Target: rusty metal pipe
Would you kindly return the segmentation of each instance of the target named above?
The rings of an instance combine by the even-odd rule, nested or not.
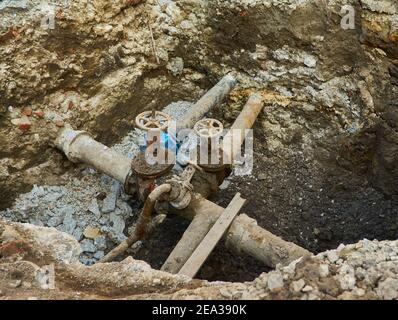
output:
[[[59,134],[55,142],[56,147],[64,152],[70,161],[77,163],[83,162],[114,178],[124,184],[128,178],[131,167],[131,159],[119,154],[108,147],[92,139],[87,132],[74,130],[67,125]],[[212,108],[221,102],[232,89],[235,85],[236,81],[232,75],[226,75],[193,106],[187,113],[180,123],[182,128],[190,128]]]
[[[263,98],[261,94],[256,92],[256,93],[251,94],[249,98],[241,112],[231,127],[231,130],[235,129],[239,129],[243,130],[252,128],[255,122],[263,107],[264,103]]]
[[[231,164],[235,163],[233,161],[240,152],[241,147],[247,136],[248,130],[252,128],[264,105],[264,101],[262,95],[258,93],[254,93],[250,95],[248,100],[240,114],[231,127],[228,133],[224,136],[223,147],[225,163]]]
[[[146,200],[143,208],[139,217],[134,231],[132,235],[121,243],[100,260],[101,263],[110,262],[114,260],[123,253],[136,242],[143,239],[145,236],[147,227],[151,221],[152,213],[157,200],[163,195],[171,191],[171,184],[163,184],[154,189],[149,195]]]
[[[74,130],[69,127],[65,127],[58,136],[55,142],[57,148],[63,151],[70,161],[77,163],[82,162],[87,164],[112,177],[118,181],[124,184],[131,168],[131,159],[120,154],[115,151],[91,138],[87,132]]]
[[[310,253],[309,251],[293,243],[288,242],[257,225],[256,220],[249,218],[246,214],[241,214],[235,218],[230,227],[224,236],[227,246],[237,252],[243,252],[262,262],[268,267],[275,268],[278,263],[286,264]],[[175,210],[171,213],[177,214],[193,221],[181,240],[176,246],[161,269],[173,273],[178,273],[211,228],[223,212],[224,208],[196,194],[191,203],[185,210]]]
[[[234,77],[230,74],[225,76],[197,102],[194,105],[186,114],[182,120],[177,124],[178,129],[192,128],[196,122],[204,117],[206,113],[216,106],[219,105],[234,87],[236,85],[236,81]]]

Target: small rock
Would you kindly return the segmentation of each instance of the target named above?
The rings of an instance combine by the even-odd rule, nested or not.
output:
[[[314,227],[313,232],[315,236],[319,236],[321,233],[320,229],[319,228],[315,228]]]
[[[74,220],[72,213],[68,212],[64,217],[62,227],[61,225],[60,230],[67,233],[72,234],[77,224],[76,220]]]
[[[230,186],[231,182],[228,180],[224,180],[222,184],[219,186],[220,190],[225,190]]]
[[[92,241],[93,240],[85,239],[80,243],[83,252],[95,253],[97,250],[95,246]]]
[[[116,207],[116,202],[119,195],[120,189],[120,185],[118,182],[114,182],[109,193],[107,195],[103,201],[102,210],[103,213],[109,213],[114,211]]]
[[[337,253],[334,251],[328,251],[327,253],[327,257],[330,262],[330,263],[334,263],[338,261],[339,257]]]
[[[194,27],[192,23],[188,20],[183,20],[180,24],[181,28],[184,29],[192,29]]]
[[[12,119],[11,122],[12,124],[17,126],[20,130],[26,131],[30,129],[31,125],[31,121],[25,116],[20,118],[14,119]]]
[[[25,116],[31,116],[32,114],[32,108],[28,107],[26,107],[22,109],[21,114]]]
[[[172,75],[177,76],[182,74],[184,67],[184,62],[182,58],[178,57],[173,59],[168,63],[167,68],[172,74]]]
[[[350,274],[347,274],[345,275],[339,279],[341,287],[344,290],[351,290],[355,287],[356,281],[356,279],[354,275]]]
[[[280,273],[276,272],[269,275],[267,283],[268,287],[271,291],[275,291],[283,287],[284,284],[283,277]]]
[[[95,216],[99,218],[101,215],[100,209],[99,208],[98,203],[96,198],[93,198],[89,205],[88,210],[94,214]]]
[[[320,264],[322,265],[319,265],[319,273],[320,277],[327,277],[329,274],[329,269],[328,265],[324,264]]]
[[[98,251],[94,254],[94,258],[99,260],[104,257],[105,253],[104,255],[104,251]]]
[[[224,298],[231,299],[233,298],[233,295],[229,290],[222,288],[218,291],[220,291],[220,293]]]
[[[307,67],[311,68],[315,68],[317,64],[317,60],[313,57],[312,56],[308,56],[304,58],[304,63]]]
[[[308,285],[306,286],[302,289],[302,293],[303,292],[307,293],[312,291],[315,289],[311,286]]]
[[[257,179],[260,181],[266,180],[267,179],[267,175],[263,173],[259,174]]]
[[[33,111],[33,116],[37,118],[44,118],[44,112],[41,110],[35,110],[37,111]]]
[[[63,220],[63,217],[61,216],[55,216],[53,217],[52,217],[48,220],[47,225],[47,226],[52,227],[57,227],[62,224]]]
[[[123,233],[123,232],[125,228],[125,222],[123,218],[123,217],[114,212],[113,211],[110,215],[110,220],[113,225],[111,229],[112,232],[116,237],[118,241],[123,241],[125,237]]]
[[[98,35],[102,36],[106,34],[107,33],[111,32],[113,30],[113,26],[109,25],[98,25],[94,27],[94,31],[96,35]]]
[[[78,241],[81,241],[83,237],[83,233],[81,229],[80,228],[76,228],[73,232],[72,234],[74,238]]]
[[[12,288],[17,288],[21,286],[22,282],[20,279],[16,279],[18,280],[13,280],[9,282],[9,287]]]
[[[87,227],[86,227],[83,233],[84,236],[89,239],[94,239],[100,235],[100,230],[96,228],[94,228],[90,226],[89,226]]]
[[[64,127],[64,121],[62,120],[56,120],[55,123],[56,126],[59,127]]]
[[[94,244],[99,250],[103,250],[107,249],[106,238],[105,236],[99,236],[94,239]]]
[[[298,292],[299,292],[303,289],[305,285],[305,281],[302,279],[301,279],[297,281],[293,281],[291,285],[293,290],[293,291]]]
[[[157,278],[153,280],[153,284],[156,285],[162,284],[161,283],[161,279],[157,279]]]

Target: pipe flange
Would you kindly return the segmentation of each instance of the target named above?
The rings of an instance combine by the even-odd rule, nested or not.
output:
[[[73,151],[73,147],[72,147],[74,142],[81,137],[84,136],[90,137],[90,135],[85,131],[79,131],[73,130],[70,126],[69,128],[68,126],[64,128],[55,141],[55,145],[56,145],[58,149],[62,150],[70,161],[76,163],[80,162],[80,157]]]
[[[180,210],[184,209],[188,207],[192,199],[193,188],[192,184],[186,181],[172,180],[170,180],[166,182],[171,185],[171,190],[169,196],[170,200],[170,204],[175,208]]]
[[[135,119],[136,126],[140,129],[147,131],[154,129],[163,130],[161,131],[166,131],[168,127],[169,127],[172,120],[171,116],[163,112],[159,111],[145,111],[137,116]]]
[[[137,155],[132,162],[131,168],[134,174],[142,178],[149,179],[155,179],[167,174],[170,172],[174,165],[172,164],[156,164],[152,165],[148,164],[146,158],[145,151],[140,151]]]

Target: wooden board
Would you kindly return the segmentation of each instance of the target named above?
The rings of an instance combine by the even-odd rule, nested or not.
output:
[[[178,273],[193,278],[197,273],[201,267],[229,227],[236,216],[244,204],[246,200],[241,197],[240,193],[237,193],[226,209],[223,212],[219,218],[198,246],[184,265]]]

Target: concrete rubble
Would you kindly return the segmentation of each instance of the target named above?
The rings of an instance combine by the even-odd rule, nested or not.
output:
[[[25,299],[33,296],[39,299],[62,299],[111,298],[115,296],[128,299],[261,299],[293,299],[302,300],[339,299],[343,300],[356,299],[398,299],[398,241],[374,241],[364,240],[352,245],[341,245],[338,249],[329,251],[310,257],[301,258],[286,266],[278,266],[275,271],[264,273],[252,282],[238,283],[200,281],[151,269],[145,262],[135,260],[130,257],[119,263],[97,264],[91,267],[78,263],[80,248],[76,240],[70,236],[50,228],[44,228],[23,224],[0,221],[0,250],[2,257],[0,261],[0,288],[3,298],[15,297]],[[43,268],[48,265],[53,265],[55,279],[54,286],[50,288],[43,287],[41,279]],[[18,271],[19,279],[11,279],[10,274]]]

